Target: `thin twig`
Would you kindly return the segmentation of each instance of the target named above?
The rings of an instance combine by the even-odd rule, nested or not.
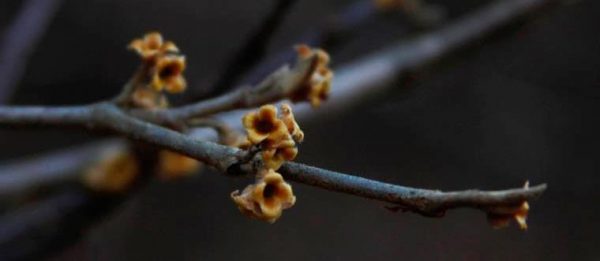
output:
[[[200,141],[174,131],[135,118],[125,113],[113,104],[107,103],[101,103],[88,106],[54,108],[48,107],[0,107],[0,126],[19,126],[23,127],[40,126],[48,126],[61,127],[67,125],[72,125],[98,131],[108,130],[135,140],[144,142],[184,154],[204,162],[222,171],[226,172],[245,156],[245,152],[240,150],[206,141]],[[340,173],[294,163],[286,163],[280,172],[287,178],[302,183],[326,189],[397,204],[405,209],[429,216],[437,216],[449,209],[461,207],[476,208],[486,210],[505,206],[511,207],[525,200],[533,200],[545,190],[546,185],[540,185],[536,187],[487,192],[467,190],[469,191],[444,192],[398,186]]]
[[[279,171],[284,175],[286,179],[326,189],[395,204],[408,211],[412,211],[426,216],[441,217],[447,210],[464,207],[480,209],[487,212],[497,207],[517,205],[524,201],[534,199],[541,195],[547,186],[543,184],[527,189],[513,189],[497,191],[487,191],[471,190],[447,192],[406,187],[377,181],[296,163],[286,163]]]
[[[0,44],[0,104],[4,104],[9,100],[25,69],[28,59],[31,54],[49,25],[51,20],[61,4],[64,0],[28,0],[23,2],[23,6],[12,23],[9,26]]]

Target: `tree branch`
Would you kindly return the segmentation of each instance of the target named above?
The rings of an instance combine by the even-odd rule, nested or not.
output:
[[[489,5],[439,29],[423,35],[415,39],[401,41],[390,45],[387,49],[374,53],[347,65],[335,69],[336,73],[330,101],[323,104],[323,109],[333,113],[342,109],[350,103],[357,102],[367,94],[380,92],[388,88],[397,74],[414,69],[425,64],[438,60],[442,56],[491,32],[498,27],[551,1],[552,0],[501,0]],[[51,165],[45,168],[28,169],[30,176],[43,175],[51,171],[55,167],[63,173],[71,173],[81,168],[85,164],[71,157],[67,153],[63,158],[51,153],[46,156],[41,156],[33,160],[19,161],[18,166],[40,166],[46,157],[58,158],[62,164]],[[197,104],[198,108],[205,107],[196,111],[210,111],[215,112],[234,107],[229,101],[234,101],[237,94],[227,94],[218,99],[201,102],[202,106]],[[241,128],[240,119],[244,112],[229,112],[218,116],[219,120],[235,128]],[[14,172],[24,168],[16,168],[14,163],[0,169],[0,177],[10,176],[15,180],[27,175],[22,172]],[[301,105],[294,109],[299,119],[306,120],[310,117],[316,115],[306,106]],[[71,152],[82,157],[93,157],[94,152],[76,148]],[[206,131],[195,135],[198,138],[206,139]],[[25,187],[31,178],[19,183]],[[0,188],[3,188],[2,178],[0,180]],[[177,111],[182,108],[173,108]]]
[[[50,126],[60,127],[71,126],[97,131],[111,131],[137,141],[141,141],[179,152],[203,161],[226,173],[243,157],[245,152],[187,136],[144,121],[149,121],[162,124],[161,120],[180,120],[204,116],[233,109],[255,107],[266,101],[247,102],[248,88],[210,100],[190,105],[157,112],[135,111],[123,112],[112,104],[102,103],[86,106],[53,108],[45,107],[0,107],[0,125],[13,127]],[[367,93],[382,90],[388,82],[392,81],[397,73],[423,65],[475,39],[518,16],[550,0],[507,0],[495,3],[489,7],[476,12],[453,24],[410,41],[397,43],[392,47],[340,68],[336,72],[337,77],[332,95],[332,101],[324,106],[326,110],[339,109]],[[490,214],[503,214],[504,209],[511,209],[523,202],[535,199],[545,191],[546,185],[497,191],[484,191],[472,190],[448,192],[399,186],[295,163],[287,163],[279,170],[286,179],[325,189],[395,204],[401,209],[418,213],[427,216],[440,217],[448,210],[456,208],[475,208]],[[32,162],[25,162],[0,168],[0,191],[4,192],[3,187],[18,189],[45,182],[43,176],[36,180],[35,175],[41,173],[65,173],[72,172],[85,165],[84,159],[97,155],[97,149],[78,149],[67,151],[52,158],[39,157]],[[47,224],[46,219],[38,219],[39,215],[28,211],[0,220],[0,224],[12,224],[26,230],[3,234],[12,225],[0,227],[0,237],[9,240],[18,239],[20,234],[27,235],[32,228],[30,224]],[[56,201],[52,198],[32,207],[32,209],[45,209],[51,214],[55,211],[43,204],[47,202],[60,206],[65,202],[68,209],[79,209],[85,202]],[[220,119],[239,128],[241,112],[223,114]],[[311,115],[306,107],[301,107],[297,112],[301,119]],[[275,101],[282,97],[274,95],[269,97],[268,102]],[[39,164],[41,159],[44,167],[30,168],[32,164]],[[59,180],[60,175],[50,175],[50,180]],[[21,217],[33,217],[20,223]],[[13,174],[4,182],[7,174]],[[27,172],[29,176],[17,174]],[[110,141],[114,145],[120,142]],[[48,165],[50,161],[58,163]],[[61,221],[62,216],[55,219]]]
[[[47,107],[0,107],[0,126],[52,126],[59,127],[67,125],[72,125],[97,131],[108,130],[135,140],[144,142],[184,154],[204,162],[226,173],[245,156],[245,151],[216,144],[211,142],[197,140],[174,131],[135,118],[125,113],[111,103],[102,103],[87,106],[53,108]],[[437,216],[449,209],[463,207],[477,208],[487,211],[501,207],[511,207],[520,202],[534,199],[546,189],[546,185],[541,185],[531,188],[514,189],[502,191],[472,191],[442,192],[438,191],[412,188],[389,184],[358,177],[294,163],[288,162],[280,170],[281,174],[288,179],[302,183],[326,189],[396,204],[405,209],[429,216]]]

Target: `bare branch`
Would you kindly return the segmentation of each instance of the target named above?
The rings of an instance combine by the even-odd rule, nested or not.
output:
[[[13,22],[9,26],[0,44],[0,104],[6,103],[10,98],[25,68],[30,55],[48,26],[55,13],[63,0],[28,0],[23,2],[23,6]]]
[[[45,107],[0,107],[0,126],[55,126],[74,125],[96,131],[109,130],[128,137],[134,140],[141,141],[181,153],[202,161],[226,173],[232,174],[229,167],[236,166],[245,155],[244,151],[206,141],[200,141],[171,130],[131,117],[109,102],[87,106],[54,108]],[[528,188],[486,192],[470,190],[444,193],[439,191],[403,187],[294,163],[287,163],[279,170],[285,177],[298,182],[319,187],[326,189],[397,204],[404,209],[430,216],[439,216],[448,209],[463,207],[478,208],[486,211],[500,207],[511,207],[520,202],[534,199],[546,189],[545,185]]]

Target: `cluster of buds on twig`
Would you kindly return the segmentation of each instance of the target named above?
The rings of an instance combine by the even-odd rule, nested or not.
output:
[[[293,160],[296,156],[298,151],[295,143],[303,142],[304,134],[295,120],[291,108],[288,104],[282,104],[279,115],[277,109],[274,105],[265,105],[260,107],[258,111],[247,113],[243,118],[243,125],[248,133],[248,140],[252,145],[260,148],[264,165],[268,168],[277,170],[284,162]]]
[[[262,160],[262,165],[257,171],[255,184],[248,185],[242,192],[234,191],[231,196],[241,212],[250,217],[273,223],[281,216],[283,210],[292,207],[296,200],[291,187],[277,171],[285,162],[294,160],[298,153],[297,144],[303,141],[304,135],[294,117],[291,106],[287,104],[281,104],[279,112],[275,106],[270,104],[261,106],[257,111],[247,113],[242,120],[243,125],[247,133],[246,142],[240,145],[240,148],[258,152]],[[313,49],[305,45],[299,45],[295,47],[299,57],[296,64],[292,69],[285,67],[275,72],[256,88],[250,98],[268,97],[270,92],[283,91],[283,96],[288,98],[293,102],[309,101],[313,107],[318,107],[329,95],[333,73],[329,67],[330,58],[326,52],[320,49]]]
[[[150,32],[140,39],[135,39],[129,44],[128,48],[135,51],[141,58],[142,64],[132,79],[125,87],[118,101],[134,107],[148,109],[168,107],[168,102],[162,92],[179,93],[184,91],[186,87],[186,82],[182,74],[185,68],[185,58],[174,43],[170,41],[165,41],[159,32]],[[140,175],[140,163],[131,149],[125,148],[121,148],[117,150],[108,152],[85,171],[83,182],[87,187],[93,190],[108,193],[117,193],[126,192],[135,182]],[[164,180],[170,180],[188,176],[197,172],[201,165],[197,160],[178,153],[167,150],[157,151],[157,159],[155,171],[156,176]]]
[[[234,191],[231,196],[241,212],[251,217],[273,223],[281,216],[282,210],[292,207],[296,200],[291,187],[276,170],[286,161],[291,161],[297,156],[298,150],[295,144],[303,141],[304,135],[293,115],[291,107],[287,104],[282,104],[279,113],[274,105],[264,105],[257,111],[246,114],[242,120],[248,135],[250,146],[259,150],[262,157],[263,166],[258,170],[256,183],[248,186],[242,192]]]
[[[129,49],[133,50],[141,57],[142,65],[130,83],[130,86],[124,95],[126,98],[130,98],[130,101],[134,107],[149,108],[163,108],[168,106],[168,102],[162,92],[175,93],[182,93],[186,88],[187,84],[185,79],[182,74],[185,69],[186,63],[185,56],[182,55],[176,45],[170,41],[164,41],[160,33],[156,32],[147,33],[143,38],[133,40],[129,45]]]

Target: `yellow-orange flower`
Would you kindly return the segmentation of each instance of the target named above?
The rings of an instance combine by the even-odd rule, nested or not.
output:
[[[168,55],[157,58],[156,64],[152,76],[151,85],[154,90],[158,91],[165,90],[170,93],[178,93],[183,92],[186,88],[187,84],[185,79],[182,74],[185,69],[186,61],[184,56],[178,55]]]
[[[296,199],[290,185],[286,183],[281,175],[271,169],[267,170],[263,170],[259,173],[257,183],[249,185],[241,193],[237,190],[231,193],[231,198],[237,205],[239,210],[244,214],[250,217],[266,221],[273,224],[281,215],[283,210],[292,207],[295,203]]]
[[[184,56],[180,54],[178,49],[173,42],[163,40],[162,36],[157,32],[152,32],[147,34],[141,39],[136,39],[130,43],[129,48],[137,52],[142,57],[143,65],[141,74],[143,74],[144,83],[157,92],[165,90],[170,93],[179,93],[184,91],[187,85],[183,75],[186,65],[186,61]]]
[[[146,34],[143,38],[134,40],[129,44],[129,48],[137,52],[142,58],[147,59],[153,58],[154,56],[169,53],[177,53],[180,51],[177,47],[173,42],[169,41],[165,42],[162,36],[159,32],[151,32]]]
[[[271,105],[264,105],[256,112],[250,112],[245,115],[242,120],[244,126],[248,134],[249,141],[253,144],[259,144],[264,142],[269,147],[275,147],[281,143],[287,141],[289,134],[285,123],[277,117],[277,110],[275,106]]]
[[[306,45],[298,45],[296,48],[299,59],[312,59],[313,57],[316,59],[314,67],[307,79],[298,90],[291,94],[291,100],[295,102],[306,100],[310,102],[313,107],[319,107],[322,101],[327,99],[329,95],[331,87],[331,82],[333,78],[333,73],[329,67],[330,57],[326,52],[320,49],[312,49]]]
[[[139,167],[136,158],[128,151],[112,151],[102,156],[102,158],[96,163],[86,170],[83,176],[83,183],[89,188],[96,191],[108,193],[116,193],[125,192],[135,181],[139,174]]]
[[[159,153],[159,177],[167,180],[180,178],[184,177],[189,176],[197,172],[200,167],[201,163],[194,159],[184,155],[174,152],[168,150],[164,150]]]

